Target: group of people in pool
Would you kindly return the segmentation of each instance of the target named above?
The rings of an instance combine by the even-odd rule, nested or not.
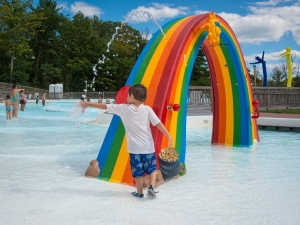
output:
[[[111,102],[110,97],[106,98],[105,104],[106,103],[107,104],[111,104],[111,103],[115,104],[115,101]],[[98,103],[102,103],[102,99],[99,95],[98,102]]]
[[[7,120],[11,120],[13,118],[17,118],[18,116],[19,103],[20,105],[21,103],[21,109],[19,110],[23,111],[25,110],[25,106],[27,102],[27,97],[25,93],[25,89],[18,89],[17,85],[15,84],[12,85],[11,95],[6,95],[5,105],[6,109],[6,118]],[[46,94],[45,92],[43,94],[42,103],[43,107],[45,104]],[[37,98],[38,100],[38,95]]]

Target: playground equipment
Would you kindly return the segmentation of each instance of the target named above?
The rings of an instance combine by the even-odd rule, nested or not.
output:
[[[255,114],[251,116],[253,117],[251,118],[255,118],[256,119],[260,117],[260,114],[258,106],[259,108],[259,101],[255,100],[253,100],[252,105],[253,105]]]
[[[287,87],[291,87],[292,77],[292,64],[291,55],[291,51],[290,47],[286,47],[286,52],[285,52],[279,55],[282,57],[286,57],[288,72],[288,74]]]
[[[252,64],[256,64],[260,63],[262,64],[263,74],[263,87],[266,87],[267,85],[267,76],[266,63],[264,59],[264,52],[263,50],[262,58],[261,58],[257,56],[254,58],[258,61],[254,63],[249,63]]]
[[[180,163],[185,163],[186,139],[186,123],[188,88],[194,62],[200,47],[204,52],[208,62],[212,82],[213,96],[213,123],[212,144],[235,146],[251,146],[255,140],[259,141],[256,120],[251,116],[255,114],[253,104],[253,96],[247,68],[238,42],[232,30],[224,19],[213,13],[190,16],[173,20],[162,27],[165,35],[159,30],[155,33],[143,50],[131,72],[125,86],[141,83],[148,88],[148,95],[145,103],[151,107],[169,131],[174,141],[174,146],[178,153]],[[104,180],[132,185],[134,180],[131,175],[129,157],[126,147],[125,129],[119,117],[114,115],[111,122],[97,158],[101,172],[99,178]],[[168,144],[167,140],[155,127],[151,127],[154,140],[156,155]],[[173,110],[168,110],[168,106],[172,106]],[[160,166],[157,159],[157,170]],[[173,107],[178,104],[175,108],[181,110],[177,111]]]

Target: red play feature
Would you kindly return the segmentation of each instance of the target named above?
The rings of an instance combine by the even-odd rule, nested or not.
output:
[[[121,88],[118,92],[116,96],[116,100],[115,98],[116,104],[125,104],[129,103],[127,101],[128,91],[131,86],[125,86]]]
[[[174,104],[173,107],[174,112],[175,111],[179,111],[180,107],[180,105],[178,104]]]
[[[258,106],[259,108],[259,101],[257,100],[253,100],[252,104],[254,108],[254,116],[253,114],[252,118],[256,119],[260,117],[260,114]]]

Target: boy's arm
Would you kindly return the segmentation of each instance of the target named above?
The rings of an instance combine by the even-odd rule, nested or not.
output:
[[[169,147],[172,147],[173,143],[173,142],[172,138],[170,134],[162,123],[161,122],[157,124],[156,127],[165,135],[166,135],[169,141]]]
[[[107,105],[102,103],[98,103],[88,102],[86,101],[82,103],[81,104],[82,107],[87,107],[89,106],[100,109],[107,109]]]

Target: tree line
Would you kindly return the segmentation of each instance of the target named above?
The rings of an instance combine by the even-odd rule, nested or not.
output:
[[[91,18],[79,12],[70,18],[62,13],[55,0],[40,0],[36,7],[33,7],[31,0],[1,0],[0,5],[0,80],[4,82],[13,83],[48,89],[49,84],[62,83],[65,91],[82,91],[85,86],[85,79],[90,84],[94,78],[93,84],[88,86],[89,91],[115,91],[121,88],[125,83],[139,55],[147,43],[150,34],[148,29],[139,31],[121,22],[104,21],[95,16]],[[194,68],[191,82],[195,85],[210,85],[209,73],[203,52],[199,51]],[[113,41],[111,41],[116,28],[120,28]]]
[[[112,21],[104,21],[95,16],[91,18],[80,12],[71,17],[62,13],[55,0],[40,0],[35,8],[31,0],[0,0],[0,81],[48,89],[49,84],[62,83],[65,91],[80,92],[85,88],[85,81],[92,85],[88,85],[88,91],[116,91],[123,87],[139,55],[147,43],[151,34],[147,28],[139,31],[128,25]],[[200,47],[193,67],[190,86],[210,86],[211,82],[207,62],[203,52]],[[277,67],[269,76],[268,86],[286,86],[286,68],[283,62],[281,67]],[[300,86],[300,74],[293,78],[292,86]],[[257,73],[257,86],[261,86],[262,79]],[[120,29],[112,42],[112,37],[116,32],[116,27]],[[293,67],[299,72],[299,63]],[[253,82],[253,75],[249,69],[250,78]]]

